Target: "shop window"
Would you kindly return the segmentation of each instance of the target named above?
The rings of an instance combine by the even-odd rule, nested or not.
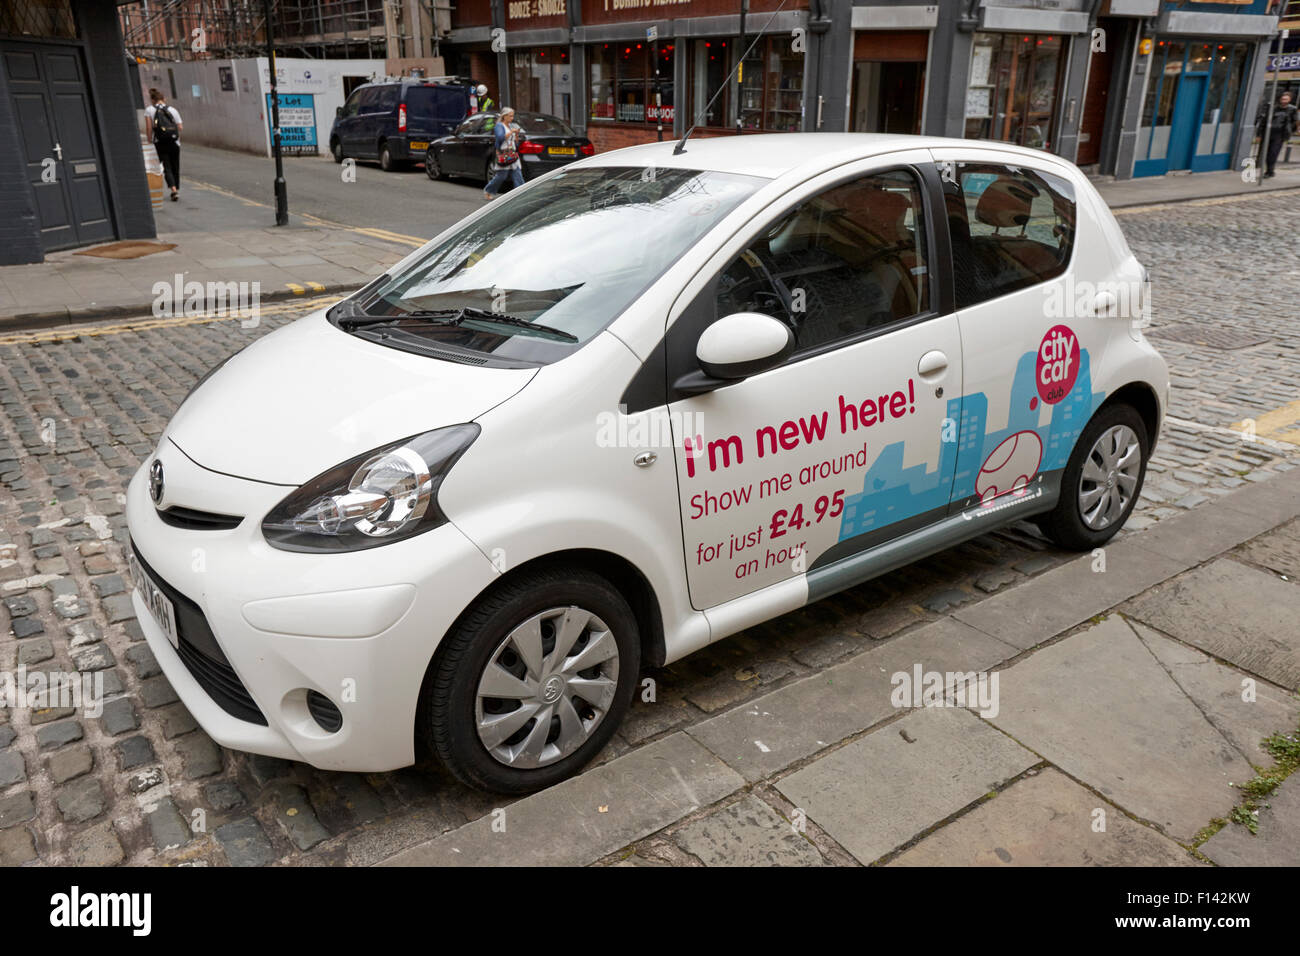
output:
[[[690,63],[691,68],[690,87],[691,93],[690,106],[691,112],[689,125],[699,125],[705,127],[729,127],[734,125],[734,108],[730,89],[725,88],[732,66],[731,45],[726,39],[697,39],[690,42]]]
[[[976,33],[972,53],[971,71],[966,104],[966,137],[1004,141],[1034,148],[1049,149],[1054,145],[1056,103],[1064,66],[1061,36],[1039,34],[998,34]]]
[[[562,47],[545,47],[511,53],[512,101],[508,104],[520,111],[553,115],[567,122],[571,119],[572,86],[568,50]]]
[[[1153,47],[1151,72],[1136,144],[1136,175],[1160,174],[1172,169],[1226,169],[1237,127],[1243,77],[1249,52],[1248,44],[1211,41],[1174,41],[1157,39]]]
[[[953,251],[954,282],[957,308],[968,307],[1061,276],[1069,263],[1075,235],[1076,207],[1072,186],[1066,180],[1036,170],[1002,165],[962,163],[957,165],[957,183],[944,185]]]
[[[662,116],[663,122],[671,124],[673,117],[673,44],[660,44],[657,49],[651,43],[629,42],[605,44],[589,48],[589,77],[592,101],[590,119],[642,124],[657,124]]]
[[[758,311],[784,320],[794,328],[798,352],[816,349],[924,312],[930,307],[923,206],[919,186],[913,174],[900,170],[874,174],[831,188],[781,215],[723,271],[718,281],[715,304],[719,317],[738,311]]]
[[[784,36],[762,37],[747,53],[741,66],[738,83],[738,102],[733,104],[733,89],[729,86],[703,116],[705,106],[726,82],[735,63],[733,51],[741,49],[736,40],[712,39],[692,41],[691,58],[692,122],[702,126],[783,132],[797,131],[801,128],[803,97],[803,57],[794,52],[792,38]]]

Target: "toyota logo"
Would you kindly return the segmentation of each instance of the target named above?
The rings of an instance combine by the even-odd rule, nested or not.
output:
[[[150,496],[156,505],[160,504],[162,500],[164,492],[164,481],[163,466],[160,460],[154,460],[150,467],[149,474],[149,490]]]

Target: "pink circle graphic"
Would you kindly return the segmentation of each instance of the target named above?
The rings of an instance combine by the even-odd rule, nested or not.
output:
[[[1041,340],[1036,357],[1035,377],[1038,394],[1046,404],[1056,404],[1063,400],[1072,389],[1077,378],[1080,358],[1080,347],[1077,334],[1066,325],[1056,325],[1051,328]]]

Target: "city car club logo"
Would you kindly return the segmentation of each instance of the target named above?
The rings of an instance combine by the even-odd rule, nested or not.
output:
[[[160,504],[164,493],[164,479],[163,466],[160,460],[154,460],[149,471],[149,493],[151,498],[156,505]]]

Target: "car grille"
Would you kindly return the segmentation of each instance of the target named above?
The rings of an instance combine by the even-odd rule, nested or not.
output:
[[[132,544],[132,548],[141,566],[175,606],[179,657],[195,680],[220,708],[237,719],[264,726],[268,723],[223,653],[198,605],[175,589],[151,568]]]
[[[169,526],[190,530],[226,530],[235,528],[243,521],[242,517],[216,513],[176,506],[158,510],[159,517]]]

